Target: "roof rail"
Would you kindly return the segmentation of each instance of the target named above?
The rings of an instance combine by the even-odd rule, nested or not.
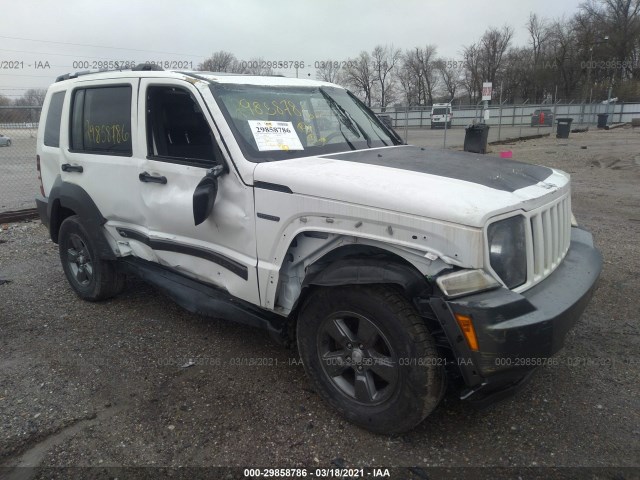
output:
[[[158,65],[157,64],[147,63],[141,63],[131,68],[131,71],[164,71],[164,69]]]
[[[146,63],[142,63],[130,68],[114,69],[110,70],[106,69],[103,69],[96,71],[87,70],[64,74],[57,77],[56,78],[55,82],[58,82],[80,77],[86,75],[110,72],[133,71],[164,71],[164,69],[158,65],[154,64]]]

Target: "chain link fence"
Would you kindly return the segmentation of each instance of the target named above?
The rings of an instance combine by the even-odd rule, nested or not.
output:
[[[527,102],[519,105],[493,105],[489,107],[489,118],[484,121],[489,127],[489,142],[498,142],[555,133],[558,119],[572,118],[571,129],[580,129],[593,128],[603,121],[602,115],[606,115],[606,125],[631,122],[631,119],[640,117],[640,103],[618,103],[614,104],[592,103],[570,104],[550,103],[532,105]],[[464,143],[465,128],[470,124],[483,122],[483,106],[481,102],[476,105],[466,105],[452,104],[451,129],[443,126],[433,129],[431,123],[432,106],[410,107],[388,107],[383,111],[379,108],[373,108],[375,113],[386,120],[408,143],[421,146],[444,147],[462,147]]]
[[[36,168],[36,139],[41,106],[10,106],[8,107],[0,107],[0,214],[35,207],[34,199],[39,190]]]

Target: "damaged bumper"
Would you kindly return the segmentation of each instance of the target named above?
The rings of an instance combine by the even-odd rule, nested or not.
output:
[[[578,228],[572,228],[571,244],[568,253],[560,266],[542,282],[523,293],[516,293],[504,288],[448,301],[438,298],[431,299],[431,306],[446,334],[467,387],[462,393],[462,397],[479,404],[490,403],[515,391],[526,381],[537,367],[550,363],[549,359],[563,346],[565,336],[577,321],[591,298],[602,267],[602,257],[598,250],[594,248],[591,234]],[[478,342],[477,352],[470,349],[455,319],[455,314],[471,316]]]

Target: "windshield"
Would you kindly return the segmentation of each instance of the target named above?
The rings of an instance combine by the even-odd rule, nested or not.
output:
[[[253,162],[261,162],[396,145],[402,142],[391,131],[387,130],[369,109],[346,90],[330,87],[317,87],[265,86],[230,84],[212,84],[211,89],[246,158]]]

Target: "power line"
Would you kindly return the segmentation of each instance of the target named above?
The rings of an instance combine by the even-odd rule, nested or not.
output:
[[[109,58],[105,58],[105,56],[92,56],[77,54],[69,54],[46,52],[41,52],[25,50],[12,49],[0,48],[0,51],[5,51],[21,53],[25,53],[41,55],[45,56],[49,55],[58,56],[74,57],[75,58],[79,57],[103,60],[121,61],[123,58],[115,58],[117,59]]]
[[[0,75],[6,76],[23,77],[33,77],[48,78],[52,78],[58,76],[56,75],[28,75],[22,74],[4,73],[0,73]]]
[[[86,47],[99,48],[113,49],[142,52],[157,53],[172,55],[179,55],[204,58],[207,55],[198,55],[192,54],[171,52],[150,50],[128,48],[122,47],[116,47],[101,45],[84,44],[46,40],[33,39],[18,37],[4,36],[0,35],[0,38],[28,41],[44,43],[78,46]]]

